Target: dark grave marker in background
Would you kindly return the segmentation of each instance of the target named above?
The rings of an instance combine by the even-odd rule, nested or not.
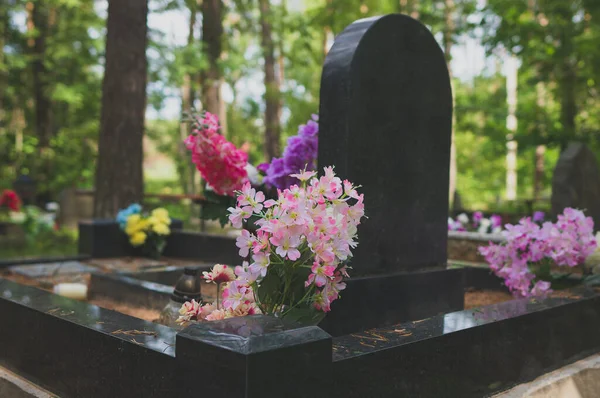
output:
[[[581,209],[585,211],[586,215],[591,216],[594,220],[596,231],[600,226],[600,173],[596,157],[592,151],[582,143],[571,143],[561,154],[554,170],[552,185],[552,212],[555,216],[562,213],[565,208],[570,207]]]

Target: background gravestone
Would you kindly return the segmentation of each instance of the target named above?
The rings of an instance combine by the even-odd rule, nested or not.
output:
[[[564,208],[571,207],[584,210],[586,214],[594,219],[595,227],[596,230],[600,228],[600,174],[597,160],[593,152],[582,143],[571,143],[561,154],[554,171],[552,185],[552,211],[555,216],[563,212]]]
[[[397,14],[360,20],[352,24],[337,37],[325,61],[321,84],[319,148],[319,167],[334,165],[339,176],[363,187],[367,219],[359,228],[359,243],[352,261],[356,273],[365,274],[445,268],[447,259],[447,228],[452,106],[451,86],[443,52],[428,29],[419,22],[407,16]]]

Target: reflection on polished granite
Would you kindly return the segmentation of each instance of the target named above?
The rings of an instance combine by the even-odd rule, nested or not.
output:
[[[540,299],[518,299],[498,304],[472,309],[448,313],[426,319],[394,325],[389,327],[371,329],[363,332],[333,338],[333,360],[337,361],[374,352],[399,345],[412,343],[420,340],[433,338],[498,321],[517,317],[574,302],[583,298],[597,297],[597,293],[590,289],[581,289],[574,292],[572,296],[568,297]]]
[[[79,325],[96,330],[174,357],[174,349],[176,330],[168,327],[127,316],[117,312],[101,308],[93,305],[59,296],[39,289],[25,286],[6,280],[0,279],[0,294],[3,298],[59,318],[66,319]],[[118,331],[137,331],[147,332],[142,334],[138,332],[118,333]]]
[[[174,381],[175,365],[174,348],[176,331],[170,328],[131,317],[85,303],[58,296],[36,288],[22,285],[6,280],[0,280],[0,312],[4,318],[0,325],[0,359],[4,366],[58,395],[68,397],[105,397],[138,396],[151,397],[176,396],[177,387]]]

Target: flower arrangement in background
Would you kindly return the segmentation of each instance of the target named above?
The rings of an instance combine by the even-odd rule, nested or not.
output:
[[[501,244],[490,244],[486,247],[482,247],[478,250],[485,258],[494,273],[505,280],[505,284],[515,297],[543,296],[551,291],[552,282],[557,279],[550,273],[552,264],[570,268],[583,265],[587,257],[593,253],[597,246],[596,240],[593,233],[594,224],[591,217],[585,217],[582,211],[570,208],[566,208],[561,216],[560,214],[556,223],[544,222],[541,226],[532,221],[530,217],[523,218],[517,225],[506,225],[503,233],[507,241]]]
[[[489,218],[485,218],[482,212],[478,211],[473,213],[471,221],[465,212],[457,216],[456,221],[450,217],[448,219],[448,231],[469,232],[477,232],[481,234],[499,234],[502,230],[502,218],[498,215],[493,215]]]
[[[317,115],[313,114],[310,120],[304,125],[299,126],[297,135],[288,138],[287,145],[281,158],[275,158],[269,163],[260,164],[257,169],[265,174],[264,181],[266,185],[280,189],[284,189],[299,183],[298,179],[291,176],[299,170],[304,170],[311,171],[316,170],[317,165],[318,145],[318,136],[319,128]]]
[[[130,244],[135,247],[141,247],[144,254],[152,258],[159,258],[163,251],[166,245],[166,238],[170,233],[170,227],[171,221],[168,211],[163,208],[156,208],[150,214],[144,215],[142,212],[142,207],[138,204],[133,204],[119,212],[116,219],[121,229],[127,234]]]
[[[260,312],[288,318],[304,323],[318,323],[331,309],[331,305],[345,288],[344,278],[348,278],[347,263],[352,256],[352,249],[357,246],[357,228],[364,214],[363,194],[359,194],[353,184],[336,176],[332,167],[326,167],[324,176],[317,178],[315,171],[306,171],[292,175],[302,183],[279,191],[277,199],[267,199],[247,183],[238,194],[236,207],[230,208],[230,220],[234,227],[240,227],[244,221],[254,215],[260,218],[256,223],[259,227],[255,234],[245,230],[236,242],[241,258],[252,257],[250,262],[245,261],[235,269],[235,280],[230,270],[220,266],[204,276],[208,281],[224,283],[222,308],[218,305],[203,306],[190,301],[182,305],[180,323],[191,319],[202,320]],[[221,311],[213,316],[214,311]]]
[[[0,209],[12,212],[19,212],[21,207],[21,201],[18,195],[15,191],[6,189],[8,190],[4,190],[0,196]]]
[[[318,130],[317,116],[313,115],[306,125],[300,125],[297,136],[290,137],[282,158],[276,158],[270,163],[263,163],[256,168],[248,163],[248,155],[218,133],[220,128],[218,117],[208,112],[192,116],[192,133],[185,141],[185,145],[192,153],[192,161],[207,183],[202,206],[201,218],[209,220],[219,220],[224,227],[228,222],[227,208],[235,206],[235,192],[240,190],[244,184],[248,182],[256,189],[267,193],[273,188],[284,189],[300,181],[289,175],[303,169],[312,170],[316,169]]]
[[[222,195],[233,196],[234,192],[240,189],[248,179],[248,174],[246,170],[248,155],[243,151],[238,149],[222,135],[218,133],[219,127],[218,117],[208,112],[204,112],[200,115],[193,116],[194,123],[192,133],[185,141],[186,146],[192,153],[192,161],[196,167],[215,193]]]

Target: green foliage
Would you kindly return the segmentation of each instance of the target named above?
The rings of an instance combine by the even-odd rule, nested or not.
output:
[[[32,76],[33,65],[36,60],[29,41],[43,33],[37,29],[28,31],[25,26],[19,25],[17,15],[26,15],[26,1],[4,2],[0,5],[0,33],[5,30],[6,34],[0,41],[0,69],[6,73],[0,73],[0,120],[0,145],[0,180],[12,181],[20,174],[30,174],[38,183],[38,189],[53,197],[64,188],[75,185],[89,186],[93,178],[94,159],[98,126],[101,88],[100,55],[104,44],[100,36],[103,23],[94,10],[94,2],[90,0],[39,0],[31,3],[48,13],[48,27],[45,33],[46,47],[43,58],[45,72],[40,78],[44,81],[46,94],[50,100],[51,122],[51,136],[49,148],[42,152],[36,125],[35,81]],[[7,17],[6,21],[1,20],[3,15]]]
[[[284,77],[281,88],[282,114],[282,146],[313,113],[318,113],[321,69],[331,38],[357,19],[395,12],[412,12],[432,30],[442,48],[461,42],[466,36],[479,37],[491,56],[515,53],[520,61],[518,88],[518,193],[520,198],[532,198],[535,172],[535,147],[546,144],[541,196],[549,196],[552,172],[561,149],[571,140],[582,140],[600,155],[600,106],[597,84],[600,79],[600,49],[600,2],[593,0],[538,0],[534,2],[518,0],[488,0],[485,6],[474,0],[435,1],[431,0],[304,0],[299,2],[271,1],[273,33],[278,73]],[[7,187],[21,173],[31,175],[51,198],[69,186],[92,188],[99,125],[105,22],[96,12],[93,0],[15,0],[0,2],[0,188]],[[454,81],[456,109],[457,187],[467,208],[510,210],[522,209],[523,203],[504,203],[506,139],[506,81],[501,74],[488,71],[469,82]],[[224,2],[223,52],[219,62],[225,88],[227,139],[248,151],[251,164],[263,162],[264,104],[261,91],[263,79],[258,1],[235,0]],[[183,28],[189,32],[188,42],[178,46],[167,45],[163,33],[150,30],[148,47],[149,69],[148,104],[156,110],[164,108],[166,99],[181,101],[184,90],[191,95],[189,106],[199,106],[199,73],[207,68],[207,58],[200,40],[202,17],[197,0],[150,0],[151,13],[178,11],[195,24]],[[198,194],[203,192],[197,173],[182,142],[191,130],[179,120],[146,120],[146,133],[154,148],[172,160],[177,174],[170,181],[146,179],[146,192]],[[47,46],[43,59],[45,92],[50,100],[52,132],[49,147],[43,150],[36,126],[36,83],[32,71],[37,59],[30,42],[44,32]],[[42,7],[48,12],[49,27],[26,28],[27,3]],[[187,202],[166,204],[173,217],[189,220],[199,213],[198,205]],[[224,204],[209,201],[202,216],[212,218]],[[148,198],[147,203],[162,204],[158,199]]]
[[[68,256],[78,254],[77,239],[77,230],[62,229],[58,231],[51,230],[45,230],[37,235],[35,239],[27,240],[20,242],[16,242],[10,239],[0,238],[0,258],[6,259],[13,258],[29,258],[55,256]]]

